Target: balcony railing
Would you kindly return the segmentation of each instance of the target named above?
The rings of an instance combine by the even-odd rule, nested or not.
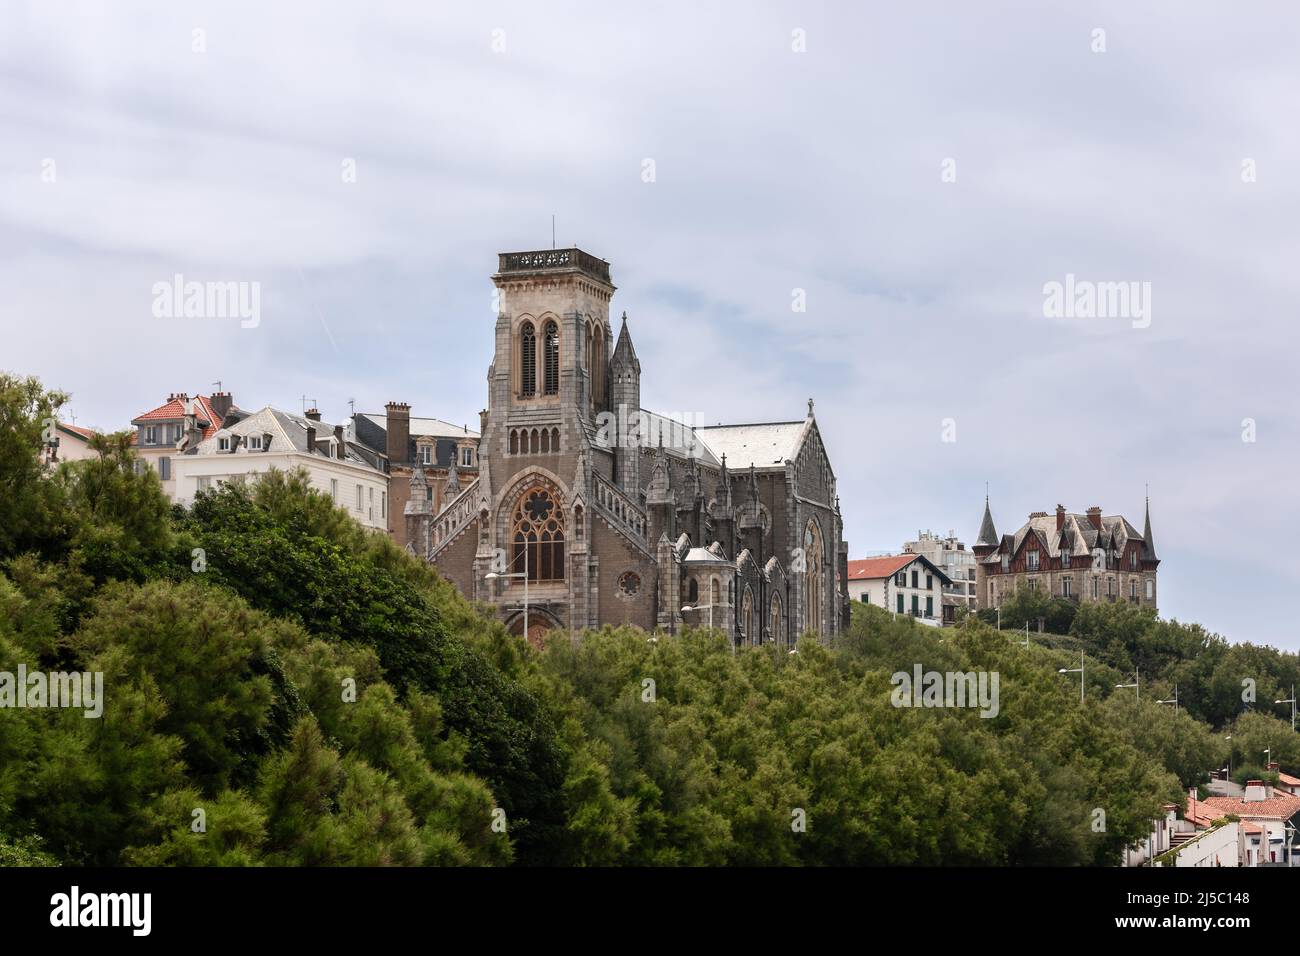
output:
[[[499,253],[499,274],[547,271],[563,271],[577,269],[605,282],[610,282],[609,263],[576,248],[523,252]]]

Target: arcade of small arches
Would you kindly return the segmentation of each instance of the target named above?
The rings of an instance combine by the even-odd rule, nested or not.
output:
[[[561,452],[560,439],[560,431],[558,427],[545,427],[541,428],[510,428],[508,441],[509,454],[557,454]]]

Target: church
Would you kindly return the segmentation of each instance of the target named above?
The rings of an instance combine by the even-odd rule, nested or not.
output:
[[[845,627],[848,619],[847,559],[835,478],[810,402],[802,420],[708,427],[641,409],[641,372],[625,312],[614,331],[609,315],[614,290],[607,261],[572,248],[500,254],[494,280],[499,299],[494,358],[488,370],[488,403],[481,418],[476,472],[463,481],[454,464],[436,503],[417,459],[404,514],[407,549],[426,558],[469,599],[493,606],[511,630],[540,646],[549,633],[576,636],[583,628],[627,624],[673,632],[684,624],[720,628],[735,643],[792,645],[807,632],[825,641]]]

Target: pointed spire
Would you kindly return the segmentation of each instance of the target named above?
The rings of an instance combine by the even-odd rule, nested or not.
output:
[[[612,365],[634,368],[639,374],[640,366],[628,328],[626,312],[624,310],[620,330],[611,362]]]
[[[1146,499],[1145,519],[1143,539],[1144,543],[1144,559],[1151,560],[1156,560],[1156,554],[1151,526],[1149,502],[1149,495]]]
[[[991,514],[988,495],[986,493],[986,503],[978,537],[975,542],[976,546],[985,546],[998,547],[999,540]]]

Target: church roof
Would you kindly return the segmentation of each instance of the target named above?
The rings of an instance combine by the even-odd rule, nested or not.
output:
[[[808,420],[738,425],[719,425],[696,428],[695,432],[717,459],[726,454],[729,469],[748,468],[751,464],[756,468],[778,466],[795,457]]]

